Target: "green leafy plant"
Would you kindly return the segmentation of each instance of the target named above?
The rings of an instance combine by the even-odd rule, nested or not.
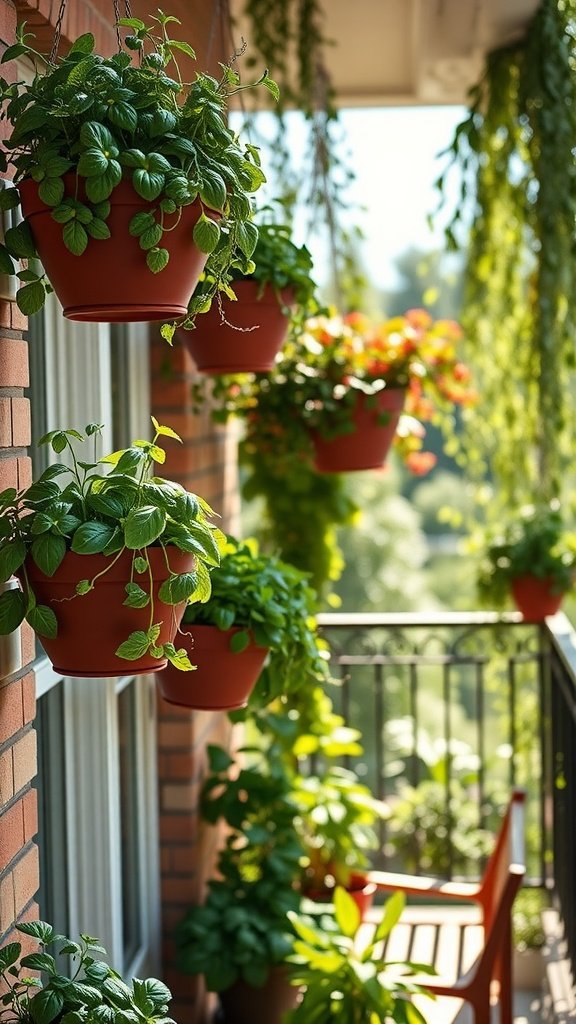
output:
[[[288,1024],[369,1024],[394,1021],[400,1024],[425,1024],[425,1018],[412,1001],[413,994],[430,995],[422,983],[410,978],[417,973],[434,973],[428,965],[405,962],[386,963],[382,958],[381,943],[387,938],[400,917],[406,900],[402,893],[394,893],[386,903],[381,921],[370,939],[361,945],[359,933],[361,923],[360,912],[354,901],[344,889],[337,887],[334,894],[335,927],[317,927],[307,919],[290,912],[289,917],[297,936],[291,961],[294,965],[293,984],[305,986],[300,1004],[285,1017]]]
[[[155,206],[134,216],[128,229],[152,273],[164,272],[170,257],[161,241],[179,219],[183,208],[199,198],[203,210],[194,230],[194,242],[208,257],[210,286],[200,300],[192,300],[182,326],[189,326],[220,288],[226,289],[232,265],[249,272],[258,231],[252,222],[251,196],[265,180],[256,146],[241,144],[226,122],[228,97],[245,88],[232,64],[221,64],[221,80],[199,72],[191,83],[183,81],[177,57],[196,58],[190,44],[171,38],[170,27],[179,20],[160,11],[150,25],[137,18],[121,18],[117,25],[128,30],[122,51],[106,59],[94,52],[94,37],[89,33],[79,36],[65,56],[46,61],[30,44],[24,25],[19,27],[17,41],[4,52],[2,62],[27,57],[37,70],[31,83],[0,80],[1,120],[11,128],[0,163],[2,172],[12,171],[16,185],[28,176],[38,183],[40,197],[62,228],[63,245],[80,258],[87,247],[109,236],[110,197],[122,179],[130,180],[137,194]],[[21,286],[16,299],[23,312],[30,315],[40,309],[51,286],[38,264],[36,248],[27,221],[8,230],[0,250],[0,271],[18,276]],[[0,193],[0,206],[4,211],[19,206],[18,188]],[[277,96],[277,87],[265,71],[257,82]],[[75,194],[66,196],[64,175],[75,175]],[[170,341],[176,325],[165,324],[162,333]],[[222,219],[214,219],[208,211],[217,211]],[[17,269],[21,260],[28,261],[23,269]]]
[[[250,540],[240,542],[229,536],[221,551],[220,570],[213,576],[211,596],[203,604],[190,604],[184,612],[184,627],[195,624],[208,624],[226,630],[237,627],[230,640],[230,649],[238,652],[246,648],[252,637],[258,646],[269,648],[270,654],[250,701],[250,707],[269,702],[279,695],[289,693],[327,679],[329,652],[326,643],[319,638],[314,617],[316,598],[305,574],[274,556],[259,553],[256,541]]]
[[[102,425],[89,423],[84,436],[76,430],[52,430],[38,442],[50,446],[56,454],[68,453],[72,464],[58,463],[49,466],[32,485],[19,492],[12,487],[0,492],[0,578],[4,582],[17,573],[22,589],[9,590],[0,597],[0,634],[11,633],[25,619],[40,636],[54,638],[58,631],[57,613],[46,605],[38,605],[28,577],[27,562],[29,558],[48,578],[54,575],[68,552],[84,555],[107,555],[105,567],[93,578],[80,578],[76,585],[76,598],[81,601],[126,551],[131,555],[131,569],[126,580],[124,605],[150,609],[148,630],[132,633],[116,650],[117,657],[134,661],[149,652],[156,658],[168,658],[177,668],[191,669],[187,656],[169,643],[157,647],[159,610],[155,605],[148,551],[152,546],[162,549],[169,569],[171,549],[195,555],[195,571],[180,573],[171,572],[159,591],[160,601],[169,606],[185,601],[206,601],[210,595],[210,570],[220,562],[219,545],[224,537],[210,521],[213,511],[203,499],[187,491],[178,483],[150,474],[154,465],[162,465],[167,454],[157,442],[162,436],[181,441],[173,429],[161,425],[153,417],[154,433],[152,441],[137,440],[128,448],[97,459],[96,442]],[[76,458],[75,445],[94,438],[94,461],[88,462]],[[110,469],[106,476],[100,472],[102,467]]]
[[[171,992],[158,978],[134,979],[127,985],[117,972],[101,958],[106,952],[97,939],[83,934],[77,942],[56,933],[50,924],[39,920],[16,925],[20,932],[37,940],[40,951],[22,955],[22,943],[13,941],[0,948],[0,975],[5,990],[0,1000],[0,1018],[8,1024],[50,1024],[61,1021],[67,1024],[78,1024],[83,1021],[106,1022],[129,1020],[135,1024],[174,1024],[168,1013]],[[72,968],[67,974],[59,970],[53,953],[68,957]],[[42,972],[42,977],[32,976],[31,972]]]
[[[479,571],[478,584],[479,593],[483,602],[498,607],[504,605],[509,594],[512,581],[521,576],[528,575],[550,582],[554,593],[561,594],[568,592],[573,587],[576,562],[576,531],[567,529],[559,502],[553,501],[547,505],[523,506],[502,531],[487,543]]]
[[[543,889],[522,887],[515,898],[512,912],[513,918],[513,940],[514,948],[521,952],[542,948],[545,942],[545,936],[542,923],[542,912],[550,905],[546,893]]]
[[[298,909],[300,897],[295,884],[303,851],[293,827],[295,811],[289,776],[282,762],[250,750],[251,763],[239,768],[224,749],[212,746],[208,748],[210,773],[203,787],[201,802],[202,817],[209,822],[225,821],[229,829],[225,846],[219,856],[217,868],[218,878],[210,881],[207,897],[203,905],[189,909],[175,932],[180,967],[185,973],[203,974],[209,991],[223,992],[240,979],[255,987],[265,984],[271,967],[285,962],[292,949],[293,934],[288,917],[289,911]]]
[[[576,81],[574,75],[574,2],[541,0],[523,37],[488,54],[480,81],[470,92],[471,102],[447,152],[450,164],[437,183],[447,197],[453,164],[461,175],[461,196],[447,230],[448,247],[466,252],[467,263],[464,306],[461,317],[465,332],[465,350],[483,400],[467,419],[462,440],[468,470],[494,481],[500,502],[509,507],[563,496],[565,484],[569,484],[573,454],[574,414],[573,400],[576,318],[572,297],[574,293],[573,226],[576,203],[574,156],[576,141]]]

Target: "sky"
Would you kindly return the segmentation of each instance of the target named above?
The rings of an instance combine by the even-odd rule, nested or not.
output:
[[[358,204],[354,219],[363,230],[362,256],[371,279],[378,289],[391,290],[400,283],[394,267],[395,258],[412,246],[428,250],[443,248],[442,218],[430,229],[426,219],[436,208],[439,198],[432,185],[445,166],[445,159],[438,159],[436,155],[450,144],[456,125],[463,119],[465,108],[458,106],[428,107],[345,109],[339,114],[350,154],[346,159],[355,174],[355,179],[347,193],[353,204]],[[309,218],[298,218],[295,224],[294,240],[309,247],[314,258],[317,280],[321,281],[326,263],[325,244],[314,230],[311,234]],[[300,115],[290,115],[288,142],[297,159],[305,143],[306,135]],[[447,208],[456,201],[456,183],[452,181]],[[268,197],[265,185],[257,200]]]

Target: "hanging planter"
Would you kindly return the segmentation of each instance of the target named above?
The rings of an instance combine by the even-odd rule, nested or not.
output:
[[[54,638],[42,636],[42,643],[55,670],[65,676],[82,677],[108,677],[158,672],[168,665],[167,658],[153,657],[149,651],[135,660],[122,660],[116,653],[126,638],[138,631],[145,633],[150,623],[150,608],[132,608],[125,605],[126,583],[131,577],[132,553],[125,551],[118,559],[100,554],[84,555],[68,552],[54,574],[47,577],[29,557],[25,563],[26,576],[38,604],[52,609],[58,618],[58,631]],[[171,606],[162,602],[159,595],[160,588],[171,574],[193,573],[196,562],[195,557],[173,548],[164,550],[160,547],[149,549],[148,553],[156,620],[161,624],[155,644],[158,648],[173,642],[186,605],[185,600]],[[80,599],[76,592],[77,583],[82,578],[93,579],[99,576],[97,584]],[[175,668],[174,673],[179,676],[190,675]]]
[[[541,622],[548,616],[554,614],[560,609],[565,595],[557,590],[552,579],[541,579],[529,574],[512,579],[510,585],[512,597],[517,608],[521,613],[525,621],[532,622]]]
[[[80,35],[64,56],[58,56],[59,28],[50,55],[41,63],[26,34],[5,52],[4,59],[28,58],[38,71],[30,82],[0,83],[0,110],[7,128],[7,145],[0,169],[17,186],[0,192],[0,210],[11,210],[21,203],[24,221],[7,230],[0,251],[0,272],[20,279],[16,299],[22,312],[30,316],[43,306],[47,293],[54,289],[69,319],[107,322],[168,320],[191,324],[229,279],[232,267],[247,274],[258,233],[252,224],[252,197],[265,179],[253,147],[241,145],[227,121],[228,99],[241,82],[233,66],[225,66],[220,81],[200,72],[192,80],[179,72],[178,61],[182,54],[195,59],[189,43],[172,38],[175,19],[159,10],[149,25],[137,18],[125,17],[116,22],[119,53],[105,57],[95,54],[93,34]],[[206,263],[210,284],[201,304],[194,304],[191,297]],[[277,94],[277,88],[265,72],[258,82]],[[165,323],[162,335],[170,342],[177,323]],[[67,0],[61,0],[57,23],[60,27]],[[127,30],[124,50],[119,29]]]
[[[179,637],[179,646],[185,649],[192,664],[196,666],[194,672],[182,673],[170,666],[158,676],[158,688],[163,699],[171,703],[199,710],[231,710],[245,707],[265,661],[269,649],[258,646],[252,641],[242,650],[235,653],[231,644],[239,629],[222,631],[215,626],[205,625],[195,625],[190,633],[185,629]]]
[[[262,286],[254,278],[232,282],[237,301],[222,299],[222,312],[215,301],[210,310],[199,319],[195,330],[180,332],[199,370],[203,373],[217,375],[253,372],[266,372],[272,369],[275,358],[286,337],[289,324],[289,310],[294,296],[293,289],[285,289],[278,295],[271,285]]]
[[[350,411],[352,429],[347,433],[326,438],[316,429],[310,434],[314,450],[314,467],[320,472],[344,472],[382,468],[394,438],[405,399],[405,388],[387,388],[369,397],[359,391]]]
[[[188,660],[197,667],[185,680],[168,668],[157,677],[159,692],[166,701],[196,709],[229,710],[246,706],[249,699],[252,708],[267,704],[276,697],[293,692],[300,687],[323,681],[327,674],[326,660],[322,657],[322,646],[316,635],[314,620],[315,596],[308,584],[307,576],[274,556],[259,554],[254,540],[240,542],[229,536],[222,547],[219,571],[213,574],[210,599],[187,606],[177,642],[187,653]]]
[[[119,676],[159,671],[169,662],[184,672],[192,669],[184,650],[176,650],[173,641],[187,603],[207,599],[210,593],[210,570],[219,564],[219,546],[225,538],[209,521],[210,506],[175,482],[151,474],[156,464],[164,464],[166,452],[158,443],[162,436],[180,440],[173,430],[154,421],[155,432],[152,441],[136,440],[131,447],[97,459],[96,444],[101,425],[89,424],[85,436],[75,430],[51,431],[40,440],[58,454],[66,451],[71,464],[52,463],[35,482],[18,494],[12,487],[0,492],[0,580],[7,581],[14,574],[20,582],[20,589],[9,589],[0,595],[0,634],[14,633],[24,619],[38,634],[56,670],[70,676]],[[75,449],[78,442],[94,441],[92,461],[79,460]]]
[[[185,317],[189,300],[209,257],[193,241],[194,229],[204,210],[199,200],[183,208],[177,216],[167,217],[163,245],[170,261],[170,269],[165,273],[151,274],[138,238],[131,233],[130,226],[136,216],[154,218],[156,206],[139,196],[128,179],[121,181],[109,196],[110,211],[107,221],[110,237],[89,245],[81,257],[70,252],[63,240],[61,225],[54,219],[52,210],[39,196],[37,183],[30,178],[19,183],[23,214],[30,228],[39,258],[68,319],[89,322],[124,322],[153,321]],[[82,202],[87,201],[84,190],[72,173],[63,177],[65,191],[63,203],[78,195]],[[206,208],[205,212],[215,223],[220,215]]]

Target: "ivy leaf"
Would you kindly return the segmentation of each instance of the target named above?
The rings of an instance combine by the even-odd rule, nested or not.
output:
[[[148,251],[146,261],[149,268],[153,273],[158,273],[165,269],[169,261],[169,252],[165,249],[156,247]]]
[[[71,551],[82,554],[102,553],[111,539],[114,532],[114,527],[108,524],[95,521],[90,521],[83,524],[76,530],[72,539]]]
[[[125,589],[127,596],[123,603],[126,606],[134,608],[144,608],[150,603],[150,595],[137,584],[131,582],[126,585]]]
[[[41,533],[33,542],[31,546],[31,554],[35,563],[42,572],[49,577],[53,576],[60,565],[66,553],[66,542],[63,537],[50,533]]]
[[[98,218],[94,218],[86,227],[87,233],[93,238],[99,240],[103,240],[111,237],[111,233],[109,228],[105,221]]]
[[[238,246],[248,259],[252,256],[258,240],[258,228],[252,222],[248,221],[238,225],[237,232],[237,236]]]
[[[135,191],[143,198],[149,201],[155,200],[161,193],[164,187],[165,181],[165,176],[163,173],[150,171],[140,168],[135,170],[132,179]]]
[[[51,1024],[61,1011],[64,1005],[64,997],[62,993],[55,989],[46,988],[41,990],[38,994],[31,999],[28,1005],[28,1010],[33,1020],[34,1024]]]
[[[58,206],[62,201],[65,191],[63,179],[59,177],[46,177],[40,184],[38,190],[39,196],[46,205],[54,207]]]
[[[125,544],[129,549],[136,550],[146,547],[154,542],[163,533],[166,526],[167,518],[166,511],[152,506],[143,506],[136,509],[131,510],[126,518],[124,526],[125,536]]]
[[[122,169],[117,160],[110,159],[107,170],[100,176],[96,177],[91,177],[86,179],[86,193],[90,201],[94,203],[98,203],[109,198],[114,189],[122,179]]]
[[[129,233],[135,237],[139,237],[145,232],[152,229],[155,225],[154,215],[150,212],[139,211],[131,220],[129,227]]]
[[[227,195],[226,186],[223,178],[218,174],[214,172],[205,172],[204,178],[200,186],[200,196],[202,200],[207,206],[216,211],[222,211],[226,203]]]
[[[182,443],[182,438],[170,427],[160,424],[154,416],[151,416],[152,423],[156,434],[174,439]]]
[[[139,241],[140,247],[144,250],[148,250],[157,246],[162,239],[163,231],[160,225],[154,223],[153,226],[144,231],[140,236]]]
[[[195,243],[201,251],[208,254],[212,253],[218,244],[221,234],[219,225],[213,220],[202,213],[195,225],[193,231],[193,237]]]
[[[148,561],[144,558],[139,556],[134,559],[133,563],[134,569],[136,573],[141,574],[147,572],[148,568]]]
[[[26,545],[23,540],[17,539],[6,544],[0,548],[0,582],[6,582],[23,563],[27,552]]]
[[[58,635],[58,625],[55,613],[52,609],[44,605],[36,605],[28,610],[26,620],[38,635],[53,639]]]
[[[20,204],[20,195],[18,189],[13,187],[8,187],[0,190],[0,210],[7,211],[17,208]]]
[[[128,103],[121,101],[115,103],[110,106],[109,113],[110,121],[119,127],[132,133],[136,130],[138,122],[138,117],[135,109]]]
[[[19,258],[30,259],[37,259],[38,256],[31,232],[27,222],[23,222],[6,230],[4,239],[7,248],[13,255]]]
[[[13,632],[23,622],[27,608],[27,602],[23,592],[19,589],[11,589],[0,595],[0,635],[7,635]]]
[[[171,345],[173,344],[173,340],[176,328],[176,325],[172,323],[173,324],[162,324],[160,331],[161,337]]]
[[[66,247],[71,253],[78,256],[82,255],[86,248],[88,243],[88,235],[86,229],[79,223],[77,219],[73,219],[65,224],[63,230],[63,240]]]
[[[163,650],[164,654],[172,665],[176,668],[182,671],[191,671],[196,670],[197,666],[192,665],[188,653],[184,648],[176,649],[173,643],[165,643]]]
[[[0,273],[12,276],[15,272],[15,265],[5,245],[0,243]],[[0,195],[2,195],[1,191]]]
[[[191,593],[193,593],[197,585],[198,579],[197,573],[193,572],[179,574],[173,574],[166,580],[162,584],[159,590],[159,598],[167,604],[175,605],[187,600]]]
[[[94,147],[88,149],[80,156],[77,167],[78,173],[82,176],[87,178],[103,174],[106,170],[109,164],[109,159],[103,151],[99,148]]]
[[[128,660],[136,660],[144,656],[148,651],[150,644],[150,640],[148,634],[143,631],[135,631],[118,647],[115,653],[119,657]]]
[[[246,649],[250,642],[250,636],[246,631],[242,630],[240,632],[234,633],[230,639],[230,650],[234,653],[239,653]]]
[[[44,305],[46,297],[46,292],[43,282],[36,281],[25,285],[19,289],[16,295],[16,301],[19,308],[24,315],[31,316],[38,312]]]

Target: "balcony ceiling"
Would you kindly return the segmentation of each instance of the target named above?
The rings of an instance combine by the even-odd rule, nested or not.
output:
[[[538,5],[538,0],[352,0],[324,0],[324,34],[335,43],[326,49],[326,64],[336,91],[338,105],[343,107],[395,105],[458,104],[465,102],[468,89],[479,78],[484,52],[519,38]],[[249,41],[249,32],[241,16],[244,0],[232,0],[231,7],[239,32]]]

